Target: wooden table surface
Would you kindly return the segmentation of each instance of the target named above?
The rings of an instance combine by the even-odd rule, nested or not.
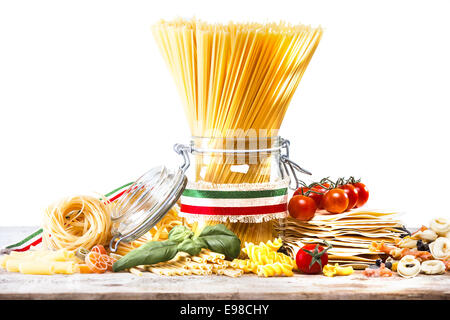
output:
[[[246,275],[239,278],[231,278],[223,276],[183,276],[165,277],[146,272],[142,277],[127,273],[85,274],[44,276],[38,275],[26,275],[18,273],[10,273],[0,270],[0,299],[165,299],[223,299],[228,300],[251,299],[359,299],[442,299],[450,300],[450,274],[429,276],[421,275],[411,279],[405,279],[395,275],[391,278],[368,278],[362,275],[361,271],[357,271],[351,276],[329,278],[322,275],[304,275],[300,274],[290,277],[261,278],[254,275]],[[25,227],[0,227],[0,247],[19,240],[35,228]]]

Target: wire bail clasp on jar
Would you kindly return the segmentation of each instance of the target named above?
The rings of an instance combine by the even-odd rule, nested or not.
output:
[[[192,146],[188,146],[183,144],[177,144],[179,143],[175,144],[173,148],[175,152],[183,157],[183,159],[184,163],[180,166],[180,171],[181,169],[184,174],[190,166],[190,160],[189,153],[192,153],[193,149]]]
[[[297,190],[300,186],[300,182],[297,176],[296,171],[309,175],[312,175],[312,173],[305,169],[301,167],[296,163],[293,161],[289,159],[289,151],[290,141],[286,139],[281,138],[281,149],[282,149],[286,150],[284,154],[280,153],[280,167],[282,164],[287,173],[291,178],[290,180],[289,187],[292,190]],[[295,182],[295,187],[291,187],[291,183],[293,179]]]

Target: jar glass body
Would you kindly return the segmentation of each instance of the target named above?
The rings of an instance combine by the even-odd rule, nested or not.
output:
[[[279,225],[277,230],[281,230],[287,215],[287,193],[289,182],[289,177],[284,166],[280,164],[281,137],[273,137],[217,138],[195,137],[191,139],[191,167],[187,170],[188,183],[187,190],[181,200],[181,212],[192,225],[194,232],[199,233],[205,226],[223,223],[240,238],[242,246],[247,242],[252,242],[256,244],[270,240],[280,235],[279,231],[275,232],[275,224]]]

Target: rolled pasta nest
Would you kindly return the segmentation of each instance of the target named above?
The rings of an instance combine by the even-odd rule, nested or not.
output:
[[[100,244],[106,245],[111,237],[111,212],[112,206],[108,201],[99,199],[92,196],[75,196],[65,198],[47,207],[44,213],[43,226],[43,242],[46,247],[50,249],[60,249],[75,250],[82,247],[90,250],[94,245]]]

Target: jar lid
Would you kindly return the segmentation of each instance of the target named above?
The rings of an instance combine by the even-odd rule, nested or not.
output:
[[[186,150],[175,149],[176,152],[184,156],[185,163],[179,168],[175,170],[169,170],[164,166],[154,167],[139,178],[128,188],[120,199],[114,206],[111,217],[112,223],[111,233],[112,237],[110,244],[110,250],[115,253],[120,242],[130,242],[135,240],[143,235],[155,226],[163,217],[175,204],[183,192],[187,183],[187,178],[184,173],[189,166],[189,158]]]

